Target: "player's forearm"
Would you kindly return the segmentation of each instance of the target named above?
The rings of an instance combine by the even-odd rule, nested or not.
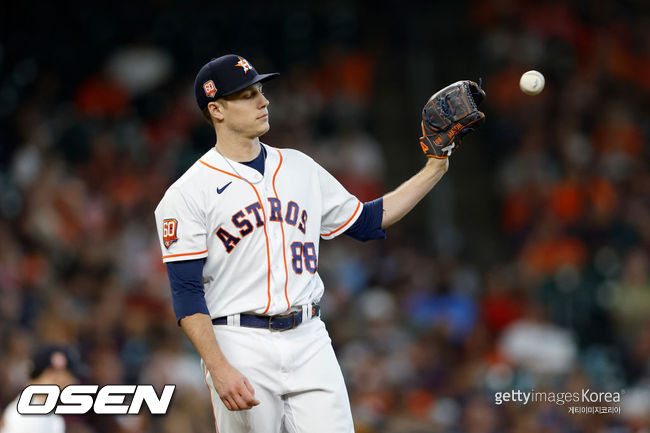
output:
[[[448,168],[448,159],[442,159],[430,158],[422,170],[401,185],[395,190],[387,194],[383,198],[383,205],[384,211],[381,228],[385,229],[401,219],[405,215],[433,188],[446,172]]]
[[[210,318],[207,314],[198,313],[181,318],[180,324],[183,330],[198,352],[205,363],[207,368],[211,371],[224,365],[227,361],[220,349],[213,331],[213,326]]]

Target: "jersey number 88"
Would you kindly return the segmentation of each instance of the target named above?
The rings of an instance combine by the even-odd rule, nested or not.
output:
[[[315,273],[317,269],[317,258],[315,246],[312,242],[303,243],[299,242],[295,242],[291,244],[292,258],[292,265],[293,269],[296,274],[302,274],[303,270],[303,259],[304,261],[304,266],[309,273]]]

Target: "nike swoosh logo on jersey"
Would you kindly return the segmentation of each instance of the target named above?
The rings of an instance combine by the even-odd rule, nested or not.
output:
[[[220,194],[232,183],[232,181],[222,187],[221,188],[217,187],[217,193]]]

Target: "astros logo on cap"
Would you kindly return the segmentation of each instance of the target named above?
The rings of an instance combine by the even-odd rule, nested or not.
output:
[[[245,73],[249,72],[247,71],[253,69],[252,65],[246,60],[238,56],[238,57],[240,61],[234,66],[237,66],[242,67]]]
[[[215,86],[213,81],[209,80],[203,84],[203,87],[206,95],[210,98],[214,97],[217,91],[216,86]]]

